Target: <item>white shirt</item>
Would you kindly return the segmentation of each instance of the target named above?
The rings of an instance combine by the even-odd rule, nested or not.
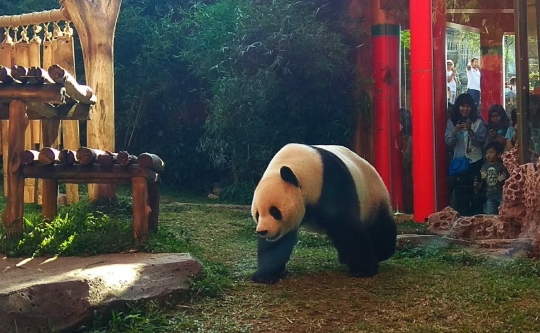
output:
[[[476,90],[480,91],[480,70],[475,68],[470,67],[472,68],[471,69],[467,69],[468,87],[468,89]]]
[[[453,72],[451,69],[450,71],[446,71],[447,82],[447,86],[452,92],[456,92],[456,83],[455,78],[451,78],[453,79],[449,82],[448,81],[448,77],[449,79]]]

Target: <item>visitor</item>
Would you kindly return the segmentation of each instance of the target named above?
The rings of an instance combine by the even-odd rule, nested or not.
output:
[[[499,206],[502,204],[502,195],[504,182],[509,176],[508,172],[504,166],[502,161],[501,156],[505,149],[503,144],[498,141],[493,141],[486,145],[486,162],[482,167],[480,171],[481,177],[480,179],[475,179],[474,183],[475,193],[484,190],[486,199],[483,208],[484,214],[497,215]]]
[[[483,149],[486,138],[486,127],[482,118],[478,116],[476,103],[470,94],[460,94],[456,99],[450,118],[447,122],[445,134],[445,141],[447,146],[453,150],[453,160],[462,157],[467,157],[470,162],[466,171],[458,175],[450,177],[451,195],[450,206],[456,210],[462,215],[474,215],[474,213],[482,211],[481,203],[475,201],[473,186],[474,176],[480,177],[480,170],[483,164]]]
[[[494,141],[498,141],[502,143],[504,148],[506,141],[505,136],[510,125],[510,121],[507,116],[506,112],[503,106],[499,104],[494,104],[489,107],[488,114],[488,121],[486,125],[487,138],[486,139],[486,144],[490,143]]]
[[[480,75],[481,77],[479,62],[478,58],[472,58],[470,62],[467,64],[467,68],[468,88],[467,93],[472,96],[478,110],[480,103]]]
[[[511,112],[511,124],[508,128],[505,137],[505,150],[511,150],[515,145],[517,141],[517,109],[513,108]]]
[[[447,62],[446,77],[447,82],[448,98],[448,103],[453,104],[454,104],[456,96],[457,87],[456,74],[456,69],[452,60],[448,60]]]

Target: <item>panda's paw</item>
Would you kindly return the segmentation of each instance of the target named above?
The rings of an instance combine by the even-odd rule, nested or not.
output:
[[[378,265],[373,267],[355,268],[349,268],[350,273],[353,277],[360,278],[370,278],[376,276],[378,273]]]
[[[274,272],[262,272],[258,270],[251,276],[251,280],[256,283],[271,284],[273,284],[277,282],[287,275],[288,271]]]

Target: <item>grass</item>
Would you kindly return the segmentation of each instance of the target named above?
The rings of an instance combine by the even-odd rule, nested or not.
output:
[[[256,240],[253,223],[248,211],[212,207],[203,205],[191,206],[163,204],[160,213],[160,234],[151,238],[144,250],[157,252],[164,251],[180,252],[187,251],[203,262],[206,272],[194,281],[189,294],[182,298],[166,304],[151,303],[132,307],[97,319],[92,327],[81,327],[79,331],[93,333],[114,332],[352,332],[540,332],[540,321],[537,310],[540,306],[540,263],[527,259],[505,260],[482,256],[456,246],[442,247],[431,246],[400,249],[393,258],[381,264],[379,275],[370,279],[356,279],[349,276],[345,267],[337,262],[337,254],[326,238],[315,234],[302,232],[288,267],[291,275],[273,286],[250,283],[249,276],[256,268]],[[121,203],[109,212],[111,221],[127,216]],[[425,226],[406,223],[399,228],[424,232]],[[167,197],[169,203],[177,198]]]

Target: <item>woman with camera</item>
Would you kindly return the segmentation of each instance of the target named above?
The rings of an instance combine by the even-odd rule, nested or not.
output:
[[[478,116],[477,106],[471,95],[467,94],[460,94],[456,99],[450,117],[447,122],[445,137],[446,145],[453,150],[453,158],[449,166],[450,183],[452,190],[451,202],[450,206],[455,209],[462,215],[471,215],[482,211],[481,202],[479,208],[475,201],[473,187],[474,177],[480,177],[480,172],[483,162],[483,149],[486,139],[486,126],[482,118]]]

